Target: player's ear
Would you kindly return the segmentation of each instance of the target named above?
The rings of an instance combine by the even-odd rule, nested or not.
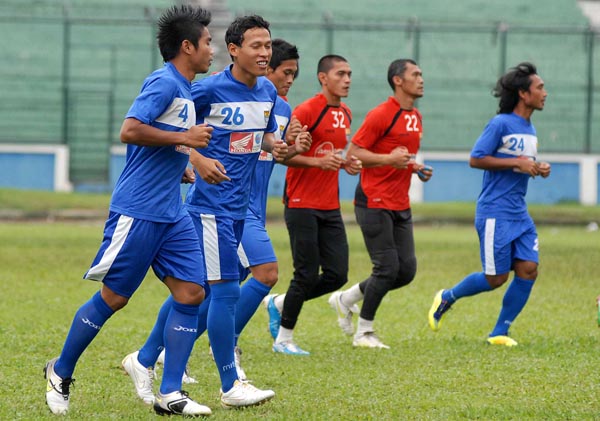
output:
[[[327,79],[327,74],[324,72],[319,72],[317,76],[319,81],[322,86],[324,85]]]
[[[240,47],[233,43],[229,43],[227,46],[228,52],[233,58],[237,57],[239,49],[239,48]]]
[[[186,39],[187,40],[183,40],[180,47],[180,51],[186,54],[192,54],[195,47],[193,45],[190,41]]]

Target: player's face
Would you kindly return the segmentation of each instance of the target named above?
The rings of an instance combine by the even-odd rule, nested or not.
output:
[[[268,30],[263,28],[251,28],[244,33],[241,47],[231,43],[229,44],[228,49],[231,56],[234,57],[235,63],[241,71],[256,77],[266,75],[269,63],[272,55],[270,34]]]
[[[348,96],[351,82],[351,78],[352,72],[350,66],[347,62],[340,61],[336,61],[331,69],[326,73],[320,73],[320,80],[324,88],[333,96],[344,98]]]
[[[400,79],[400,87],[405,93],[411,97],[415,98],[419,98],[423,96],[424,92],[424,82],[421,69],[416,65],[411,63],[407,63],[405,71],[403,75]]]
[[[275,70],[269,67],[267,78],[275,85],[279,96],[286,96],[288,93],[295,79],[295,76],[298,70],[298,63],[295,59],[283,60]]]
[[[531,84],[528,91],[524,92],[522,99],[525,105],[535,110],[543,110],[545,104],[545,100],[547,96],[547,91],[545,90],[544,81],[537,75],[530,75]]]
[[[198,47],[193,50],[191,56],[194,67],[195,73],[204,73],[208,72],[208,71],[213,59],[213,50],[211,44],[212,39],[210,34],[208,28],[205,27],[198,41]]]

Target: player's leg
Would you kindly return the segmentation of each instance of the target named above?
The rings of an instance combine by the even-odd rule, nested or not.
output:
[[[496,324],[490,335],[488,341],[498,337],[508,337],[510,327],[514,321],[521,312],[526,304],[528,300],[537,277],[537,271],[539,258],[538,241],[537,233],[533,222],[529,219],[522,224],[522,233],[513,241],[514,257],[513,269],[515,274],[513,279],[507,289],[503,298],[502,307]]]

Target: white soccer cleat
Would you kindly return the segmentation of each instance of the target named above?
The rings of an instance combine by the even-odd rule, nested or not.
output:
[[[132,380],[136,390],[137,395],[142,399],[144,403],[150,405],[154,403],[155,399],[153,388],[153,383],[154,373],[151,367],[145,368],[138,360],[139,351],[135,351],[124,358],[122,362],[122,367]]]
[[[332,294],[328,300],[329,305],[335,310],[338,316],[338,323],[344,334],[350,336],[354,334],[354,327],[352,321],[352,317],[354,313],[359,313],[359,307],[355,304],[350,307],[344,304],[341,300],[342,291],[337,291]]]
[[[354,336],[353,345],[355,347],[369,348],[384,349],[390,349],[390,347],[384,344],[378,337],[374,332],[366,332],[362,333],[358,333]]]
[[[57,375],[54,370],[54,366],[58,358],[54,358],[47,363],[44,369],[44,376],[47,380],[46,399],[47,404],[52,413],[59,415],[63,415],[67,414],[69,408],[70,386],[75,380],[71,378],[62,378]]]
[[[241,381],[247,381],[247,377],[245,373],[245,372],[241,366],[241,357],[242,351],[237,345],[234,350],[234,357],[238,379]]]
[[[189,398],[187,392],[183,391],[177,391],[164,395],[158,393],[154,405],[155,412],[160,415],[179,415],[191,417],[208,416],[212,414],[211,408],[200,404]]]
[[[236,380],[232,388],[227,393],[220,392],[220,397],[222,406],[227,409],[238,408],[250,406],[259,405],[269,400],[275,396],[275,392],[271,390],[261,390],[247,382]]]
[[[183,375],[182,376],[182,384],[197,384],[198,382],[195,378],[191,377],[188,366],[187,364]],[[154,370],[155,378],[156,376],[157,378],[158,374],[159,365],[163,365],[164,367],[165,350],[163,349],[159,355]]]

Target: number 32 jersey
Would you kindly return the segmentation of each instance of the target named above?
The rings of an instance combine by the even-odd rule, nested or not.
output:
[[[220,161],[226,169],[226,175],[232,179],[215,185],[206,183],[199,177],[189,190],[186,199],[187,207],[197,212],[230,217],[237,219],[244,219],[248,208],[252,179],[261,149],[264,133],[274,133],[278,128],[273,109],[277,96],[276,88],[267,78],[259,77],[255,85],[251,88],[235,79],[228,66],[224,71],[208,77],[192,85],[192,93],[198,124],[205,123],[214,128],[209,146],[196,151],[207,157]]]
[[[521,157],[535,160],[537,156],[537,147],[538,141],[536,131],[532,123],[516,114],[498,114],[490,120],[471,151],[471,157],[480,158],[491,156],[498,158],[512,158]],[[476,217],[515,219],[519,219],[528,217],[525,199],[530,175],[517,172],[512,169],[506,170],[484,171],[483,186],[477,202]]]

